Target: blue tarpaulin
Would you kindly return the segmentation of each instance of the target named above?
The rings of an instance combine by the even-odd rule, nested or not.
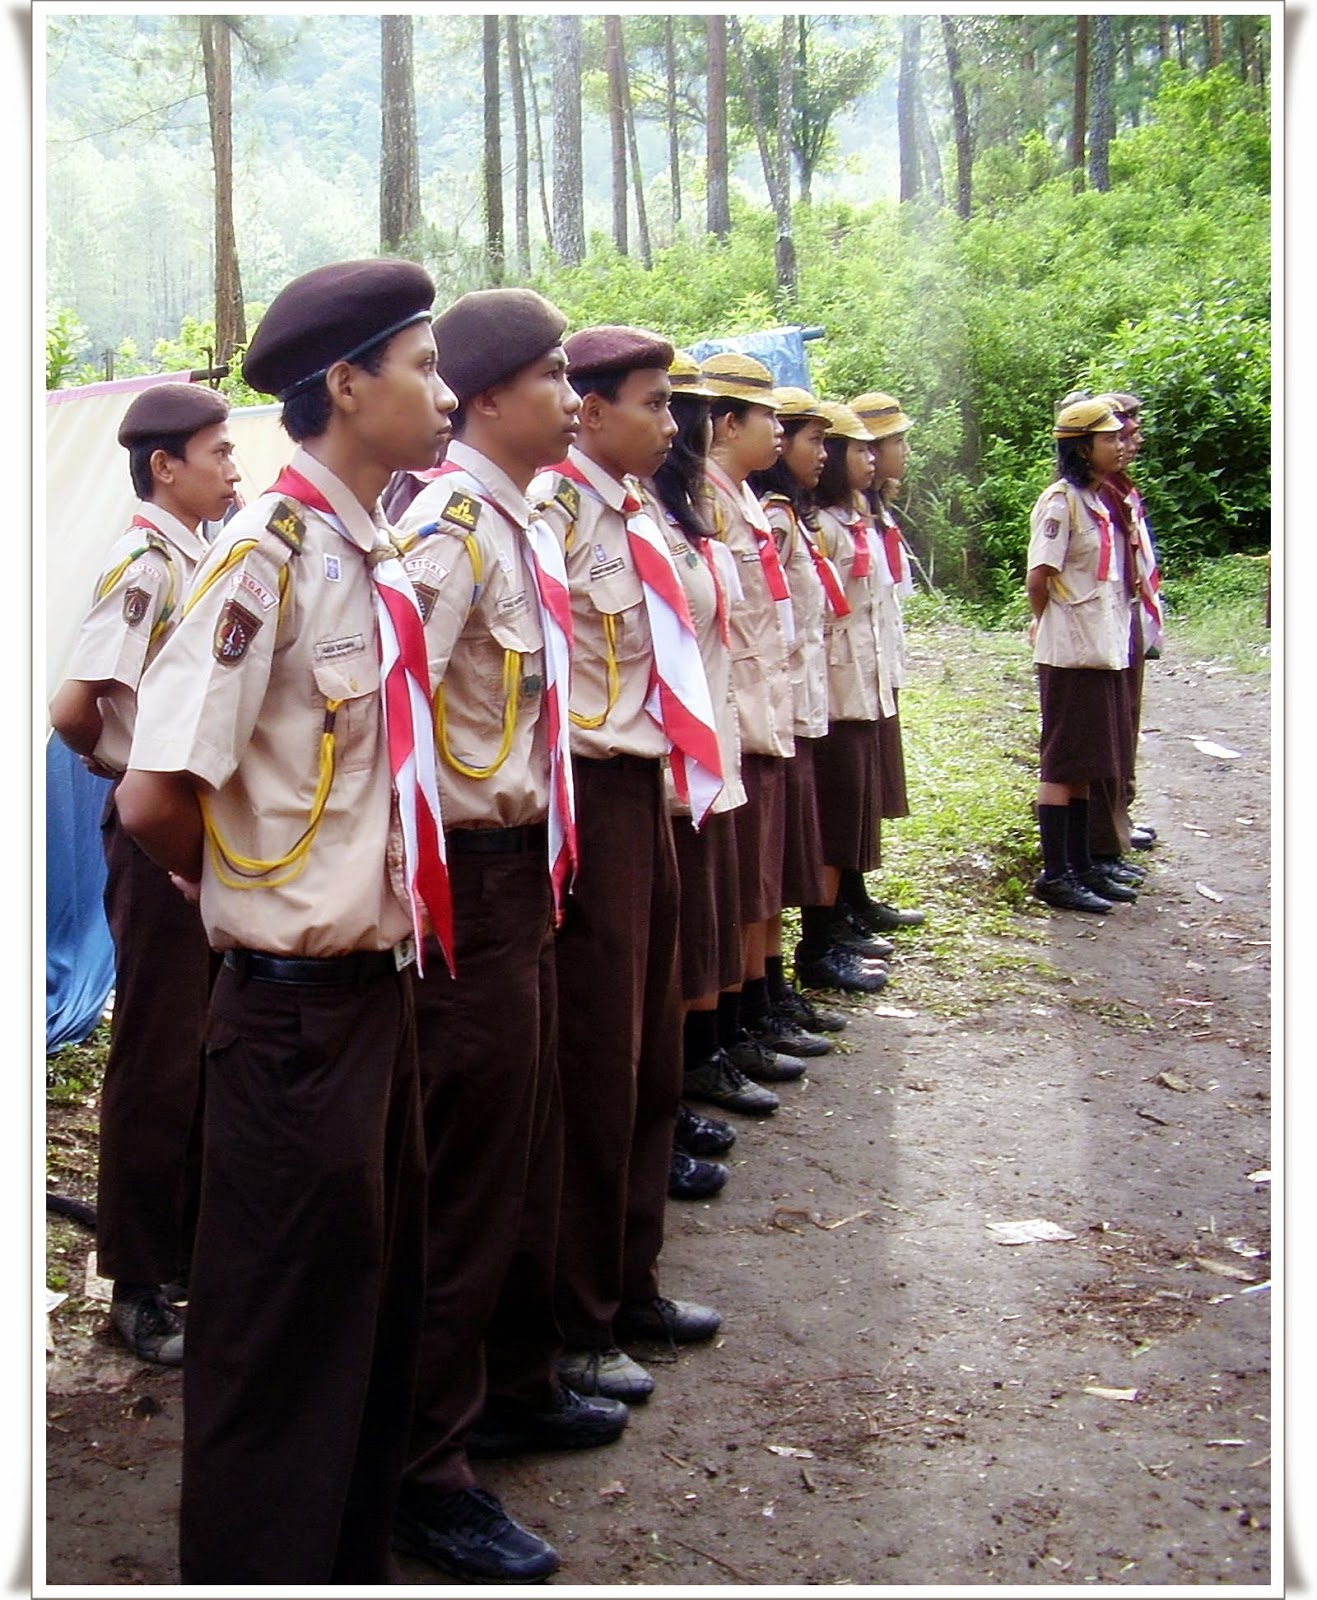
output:
[[[106,870],[100,834],[100,820],[110,784],[90,774],[59,738],[51,737],[46,742],[46,1053],[68,1042],[80,1042],[94,1030],[114,983],[114,951],[102,904]]]
[[[734,351],[753,357],[768,367],[778,387],[799,387],[813,392],[805,347],[806,333],[818,338],[819,330],[792,325],[725,339],[703,340],[685,347],[699,363],[716,353]]]

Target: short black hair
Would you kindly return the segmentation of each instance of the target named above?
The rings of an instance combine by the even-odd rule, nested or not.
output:
[[[280,421],[290,438],[299,443],[319,436],[328,429],[333,407],[325,381],[322,376],[318,381],[284,401]],[[395,335],[390,334],[356,356],[350,364],[361,368],[373,375],[378,373],[383,364],[388,347]]]
[[[583,401],[588,395],[593,394],[610,404],[615,403],[625,381],[633,369],[616,369],[600,372],[568,373],[568,382]]]
[[[724,417],[730,415],[743,421],[754,401],[728,396],[719,396],[709,402],[711,422],[715,424]]]
[[[1089,487],[1095,476],[1091,462],[1092,434],[1056,440],[1057,467],[1060,477],[1080,489]]]
[[[181,460],[185,458],[188,442],[201,428],[163,434],[134,441],[128,448],[130,477],[138,500],[151,501],[156,491],[154,476],[151,466],[151,458],[155,451],[162,450],[171,458]]]
[[[784,453],[769,468],[751,472],[747,480],[756,496],[762,500],[770,494],[781,495],[788,499],[798,519],[812,529],[818,527],[815,512],[818,502],[814,491],[802,484],[791,471],[784,458],[786,443],[805,426],[820,419],[812,417],[782,417]]]
[[[652,482],[661,503],[689,539],[696,541],[709,537],[711,530],[701,505],[705,495],[705,445],[710,402],[701,397],[678,392],[673,394],[669,403],[678,431],[663,462],[653,475]]]

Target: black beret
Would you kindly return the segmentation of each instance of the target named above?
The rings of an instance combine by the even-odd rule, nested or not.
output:
[[[564,347],[569,363],[569,376],[610,372],[625,372],[645,368],[662,368],[666,373],[675,355],[675,346],[660,335],[642,329],[616,325],[602,325],[577,332],[566,341]]]
[[[169,435],[189,435],[227,418],[230,408],[226,397],[203,385],[186,382],[165,382],[148,387],[131,402],[120,423],[117,436],[119,444],[128,447],[142,440]]]
[[[243,360],[243,376],[252,389],[284,399],[323,376],[336,361],[354,359],[370,347],[416,321],[428,319],[435,292],[433,283],[426,271],[414,262],[389,257],[332,263],[303,274],[279,292],[262,317]]]
[[[559,345],[567,324],[567,317],[543,296],[528,288],[510,287],[479,290],[464,295],[434,321],[433,328],[438,348],[438,371],[462,403],[467,401]]]

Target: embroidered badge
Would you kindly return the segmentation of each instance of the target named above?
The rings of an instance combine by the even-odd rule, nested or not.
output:
[[[317,642],[314,648],[314,656],[317,661],[335,660],[346,656],[363,653],[365,646],[364,635],[355,634],[336,639]]]
[[[237,589],[250,596],[263,610],[267,610],[277,604],[278,596],[258,580],[253,574],[244,570],[239,576]]]
[[[498,615],[504,618],[518,614],[526,610],[528,605],[527,595],[524,590],[515,595],[504,597],[497,602],[496,610]]]
[[[1044,528],[1044,538],[1051,539],[1057,537],[1060,531],[1060,522],[1054,518],[1049,518],[1045,521]]]
[[[506,550],[499,550],[497,554],[497,561],[501,571],[507,576],[511,576],[513,569],[513,564],[511,556]]]
[[[337,582],[341,580],[342,571],[339,556],[327,553],[324,556],[324,572],[327,580]]]
[[[475,530],[479,516],[479,508],[477,502],[469,495],[458,491],[452,495],[440,515],[445,519],[471,531]]]
[[[267,529],[288,544],[295,553],[302,549],[304,537],[304,520],[291,503],[282,499],[266,525]]]
[[[621,555],[610,560],[603,559],[603,553],[597,545],[595,550],[601,557],[600,563],[591,567],[589,571],[589,581],[594,582],[609,577],[624,570],[626,564]]]
[[[150,596],[146,590],[136,587],[131,587],[125,591],[123,606],[123,618],[128,627],[134,627],[146,617],[150,602]]]
[[[438,597],[437,589],[414,582],[413,587],[416,595],[418,606],[423,623],[428,622]]]
[[[235,599],[229,599],[221,612],[214,635],[213,653],[219,662],[233,665],[244,657],[252,640],[261,627],[261,620],[250,612]]]
[[[565,478],[560,478],[557,489],[553,498],[568,512],[571,517],[575,518],[579,511],[580,497],[578,488],[569,480]]]
[[[528,695],[539,693],[543,687],[543,679],[541,675],[533,673],[525,676],[522,681],[522,691]]]

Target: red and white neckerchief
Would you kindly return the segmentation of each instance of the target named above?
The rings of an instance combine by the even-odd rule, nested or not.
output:
[[[542,519],[532,515],[525,528],[469,470],[454,463],[447,463],[427,474],[430,481],[440,477],[454,477],[454,486],[495,509],[521,537],[535,585],[545,646],[545,706],[547,743],[550,756],[550,793],[548,823],[550,872],[556,923],[561,924],[567,895],[578,864],[573,771],[570,758],[568,708],[572,627],[569,591],[564,554],[552,531]]]
[[[1160,597],[1161,577],[1150,529],[1141,498],[1136,488],[1131,484],[1129,498],[1135,533],[1135,552],[1140,603],[1143,610],[1146,630],[1145,648],[1160,648],[1163,636],[1164,616]]]
[[[853,539],[854,549],[851,571],[852,579],[863,580],[871,574],[871,555],[868,537],[868,528],[864,516],[857,508],[854,512],[853,519],[845,524]]]
[[[795,639],[794,613],[774,534],[762,505],[746,482],[736,486],[711,458],[706,465],[707,474],[733,501],[739,501],[742,512],[754,535],[768,593],[773,601],[785,641],[789,646]]]
[[[908,556],[900,527],[884,506],[881,516],[881,536],[885,560],[884,582],[893,587],[902,595],[911,594],[913,587]]]
[[[845,595],[843,582],[834,562],[823,551],[814,534],[800,518],[795,517],[798,531],[813,564],[825,593],[829,608],[835,617],[841,618],[850,614],[852,608]]]
[[[640,580],[653,644],[654,662],[645,708],[662,729],[669,742],[669,764],[678,798],[690,808],[693,827],[698,830],[724,786],[721,756],[708,686],[690,609],[663,537],[637,495],[626,489],[620,511],[624,519],[630,554]],[[553,469],[597,498],[602,498],[584,473],[569,459]]]
[[[381,702],[392,781],[397,800],[403,840],[404,865],[415,939],[418,974],[423,975],[423,907],[451,973],[455,975],[452,902],[437,782],[427,653],[422,622],[414,591],[391,545],[378,545],[372,553],[363,552],[374,586],[381,666]],[[285,495],[315,510],[355,548],[361,550],[322,492],[290,465],[284,468],[268,493]]]
[[[1099,538],[1099,554],[1096,575],[1098,581],[1109,581],[1113,576],[1113,537],[1111,519],[1099,503],[1096,494],[1086,493],[1084,497],[1084,503],[1097,527]]]

